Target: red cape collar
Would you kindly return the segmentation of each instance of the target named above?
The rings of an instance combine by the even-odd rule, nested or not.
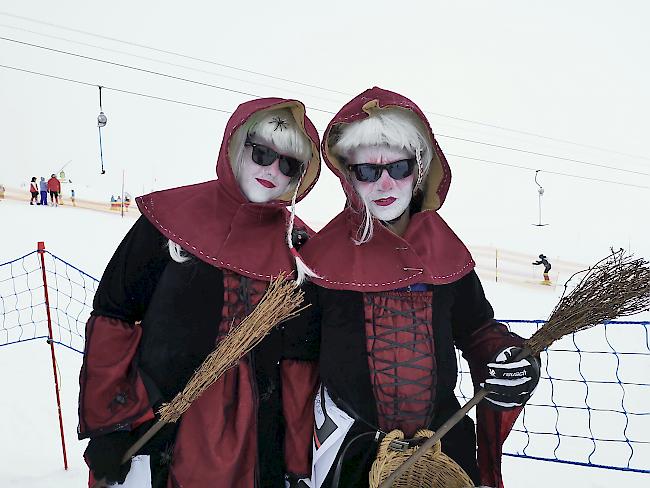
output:
[[[348,207],[301,248],[301,254],[307,263],[320,277],[312,280],[319,285],[331,289],[361,291],[387,291],[417,283],[444,284],[453,282],[468,274],[476,265],[467,248],[437,213],[433,211],[418,212],[412,216],[406,234],[401,238],[376,221],[372,239],[358,247],[352,240],[358,228],[356,214]]]
[[[323,287],[344,290],[371,291],[386,291],[418,283],[444,284],[456,281],[470,272],[475,264],[467,248],[436,212],[444,202],[451,180],[451,172],[445,156],[437,143],[425,116],[416,104],[400,94],[379,88],[373,87],[356,96],[337,113],[327,127],[322,142],[322,152],[327,165],[339,179],[348,199],[346,209],[336,217],[300,250],[307,265],[321,276],[312,280]],[[386,107],[398,107],[412,111],[422,122],[432,141],[434,153],[424,187],[423,210],[414,214],[403,238],[395,235],[378,221],[374,221],[374,235],[369,241],[359,246],[353,242],[360,225],[362,205],[351,184],[343,173],[340,163],[331,159],[329,151],[329,135],[334,126],[353,122],[367,117],[372,110],[380,110]]]
[[[289,274],[294,272],[294,261],[286,242],[286,229],[289,213],[285,207],[276,205],[245,203],[238,202],[232,198],[221,183],[217,180],[152,193],[136,199],[140,211],[166,237],[179,245],[190,254],[215,267],[225,268],[249,277],[268,281],[282,272]],[[311,231],[303,222],[296,218],[294,226]]]

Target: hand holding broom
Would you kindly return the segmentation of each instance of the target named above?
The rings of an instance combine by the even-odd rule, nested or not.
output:
[[[648,310],[650,306],[650,269],[646,260],[631,258],[622,249],[611,254],[587,270],[574,274],[567,283],[562,297],[546,323],[529,339],[525,341],[523,349],[512,361],[517,361],[536,355],[564,336],[619,317],[631,315]],[[482,388],[458,411],[451,417],[398,468],[380,484],[378,488],[389,488],[403,474],[428,450],[438,441],[476,405],[490,393],[486,388]],[[566,295],[568,285],[575,276],[582,273],[586,273],[572,291]]]
[[[166,424],[177,421],[196,399],[215,382],[229,369],[234,366],[249,352],[279,323],[294,317],[305,308],[299,308],[303,301],[304,293],[292,280],[287,280],[282,272],[276,279],[272,280],[262,299],[251,313],[229,331],[218,344],[214,351],[210,353],[190,379],[184,389],[176,395],[172,401],[161,406],[158,412],[159,420],[134,444],[127,450],[122,459],[122,463],[126,462],[140,449]],[[93,488],[106,487],[106,479],[101,479],[94,484]]]

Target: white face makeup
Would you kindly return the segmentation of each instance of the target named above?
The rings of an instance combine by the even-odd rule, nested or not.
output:
[[[410,205],[414,181],[414,174],[399,180],[394,180],[387,171],[383,171],[379,179],[375,182],[362,182],[357,180],[353,173],[351,177],[354,187],[364,201],[368,204],[371,214],[378,219],[384,221],[389,221],[400,217]],[[386,164],[401,160],[408,159],[414,157],[405,149],[392,148],[387,146],[361,146],[354,150],[347,159],[348,163],[352,165],[367,163],[378,164]]]
[[[265,203],[278,198],[286,192],[291,182],[291,178],[281,173],[279,169],[278,160],[274,161],[270,166],[262,166],[256,163],[252,159],[252,147],[246,146],[244,149],[242,162],[236,177],[242,191],[249,201],[255,203]],[[262,143],[266,146],[278,152],[276,147],[269,143]]]

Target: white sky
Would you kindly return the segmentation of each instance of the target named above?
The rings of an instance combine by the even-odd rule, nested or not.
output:
[[[637,155],[630,157],[430,115],[433,132],[562,156],[643,173],[626,173],[438,137],[445,153],[488,159],[527,167],[650,186],[650,152],[646,146],[650,109],[648,55],[650,6],[644,1],[500,2],[331,1],[319,3],[288,0],[269,2],[165,2],[2,1],[1,12],[24,17],[316,85],[354,95],[375,84],[405,94],[426,110]],[[97,88],[72,84],[0,68],[0,183],[15,187],[34,176],[47,176],[72,159],[66,170],[79,196],[104,198],[120,191],[122,168],[126,170],[127,190],[134,194],[211,179],[227,115],[104,90],[103,103],[109,122],[104,132],[106,175],[100,177],[96,118],[98,111]],[[334,112],[351,97],[163,54],[10,16],[0,14],[0,36],[74,52],[264,96],[296,97],[308,106]],[[469,225],[485,225],[485,244],[498,244],[503,229],[537,232],[546,250],[545,230],[529,225],[537,220],[537,194],[532,172],[449,156],[454,178],[443,215],[461,235]],[[649,231],[643,228],[650,190],[543,174],[539,177],[545,188],[543,219],[568,232],[563,248],[578,246],[584,229],[600,229],[604,234],[616,236],[616,245],[650,244]],[[0,40],[0,64],[228,110],[250,97],[41,50]],[[312,225],[320,226],[340,210],[344,202],[337,182],[325,168],[319,184],[299,210]],[[31,33],[27,30],[188,66],[192,70]],[[318,128],[324,129],[332,114],[308,110]]]

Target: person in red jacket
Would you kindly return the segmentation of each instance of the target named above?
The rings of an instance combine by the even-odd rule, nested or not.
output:
[[[434,431],[460,408],[454,392],[458,374],[455,347],[461,350],[469,365],[476,388],[485,383],[491,392],[477,410],[477,425],[467,416],[442,438],[442,448],[479,486],[502,487],[501,447],[521,409],[539,380],[539,365],[535,357],[506,366],[502,364],[524,341],[494,319],[494,313],[485,296],[471,254],[437,212],[444,202],[451,180],[451,170],[422,111],[408,97],[375,87],[355,97],[336,114],[323,135],[322,153],[326,163],[339,179],[347,197],[347,207],[302,247],[302,256],[317,276],[312,278],[315,288],[314,306],[320,310],[321,341],[319,366],[322,383],[315,405],[313,488],[361,488],[369,485],[369,472],[377,451],[377,443],[391,430],[402,430],[407,448],[419,444],[415,433],[422,428]]]
[[[31,196],[30,201],[30,205],[34,205],[35,202],[37,206],[41,203],[38,202],[39,190],[38,185],[36,177],[32,177],[30,183],[30,192]]]
[[[94,477],[141,488],[204,487],[250,488],[291,486],[305,486],[311,473],[310,459],[314,393],[317,386],[317,341],[302,314],[271,332],[258,346],[205,391],[176,424],[166,426],[138,452],[132,462],[121,465],[120,458],[151,424],[158,407],[174,398],[218,342],[256,307],[272,278],[283,272],[296,277],[300,267],[296,241],[312,232],[293,214],[294,204],[309,193],[320,173],[319,138],[300,101],[267,97],[240,104],[227,123],[218,159],[216,180],[156,192],[135,199],[142,214],[114,254],[101,279],[86,328],[85,356],[80,374],[79,438],[91,438],[84,455]]]
[[[56,178],[55,174],[52,174],[50,179],[47,182],[47,187],[50,194],[50,199],[51,205],[58,206],[59,200],[59,194],[61,191],[61,185],[60,181]]]

